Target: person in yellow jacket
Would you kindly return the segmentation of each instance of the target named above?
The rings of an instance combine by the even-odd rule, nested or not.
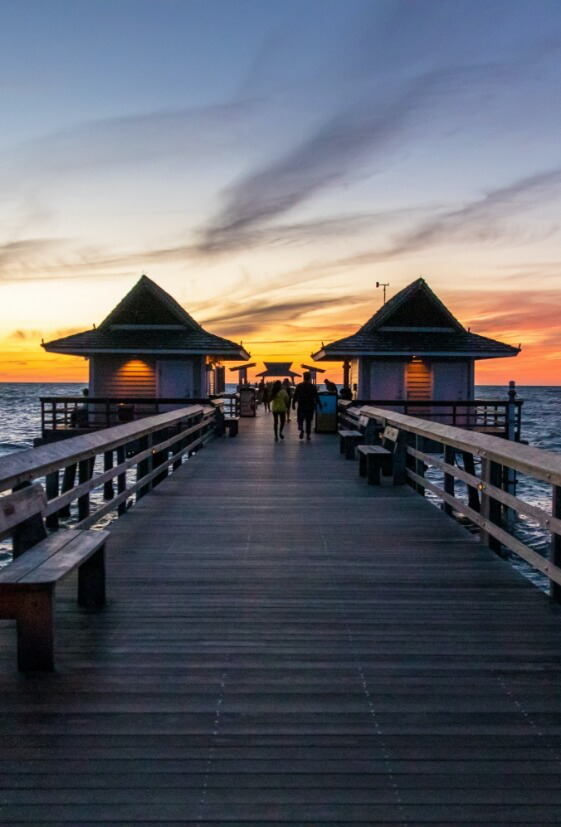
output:
[[[271,396],[271,407],[273,415],[274,427],[274,437],[275,441],[284,439],[283,431],[286,419],[286,415],[290,401],[289,396],[282,386],[281,381],[277,380],[272,387]]]

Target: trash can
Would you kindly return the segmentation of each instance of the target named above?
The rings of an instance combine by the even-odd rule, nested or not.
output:
[[[316,408],[316,414],[315,431],[319,433],[337,433],[337,412],[338,394],[330,392],[320,392],[319,395],[323,409]]]
[[[242,387],[239,392],[240,404],[240,417],[256,417],[256,390],[252,387]]]

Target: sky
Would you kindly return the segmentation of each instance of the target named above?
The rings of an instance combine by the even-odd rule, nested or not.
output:
[[[561,2],[553,0],[95,0],[0,0],[0,381],[85,381],[87,361],[44,352],[39,343],[98,325],[144,272],[169,292],[209,331],[242,342],[255,361],[293,358],[296,367],[324,343],[354,333],[383,303],[378,282],[389,283],[388,298],[421,275],[461,322],[473,331],[523,348],[517,358],[477,362],[476,380],[481,384],[561,384]],[[340,364],[328,370],[340,380]]]

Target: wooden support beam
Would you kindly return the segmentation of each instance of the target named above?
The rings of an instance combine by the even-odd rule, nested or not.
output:
[[[502,480],[502,467],[498,464],[483,457],[482,462],[481,481],[482,479],[481,506],[480,511],[484,519],[499,527],[501,526],[501,504],[487,492],[486,487],[488,485],[494,486],[500,488]],[[482,541],[486,543],[493,551],[500,552],[501,548],[501,543],[497,538],[482,528]]]
[[[444,491],[451,497],[455,497],[455,478],[452,474],[445,472],[444,475]],[[455,466],[455,457],[456,453],[454,448],[448,445],[444,445],[444,462],[450,466]],[[453,508],[449,502],[444,501],[444,512],[450,516],[453,514]]]
[[[114,489],[113,478],[104,483],[104,500],[111,500],[114,496]],[[104,452],[104,471],[108,471],[112,469],[113,465],[113,451],[109,450]]]

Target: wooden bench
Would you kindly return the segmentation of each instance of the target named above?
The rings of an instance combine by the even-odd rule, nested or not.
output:
[[[380,485],[382,470],[385,476],[391,476],[393,468],[393,457],[397,445],[400,431],[396,428],[391,426],[386,426],[381,436],[381,445],[358,445],[359,459],[359,475],[367,477],[368,485]]]
[[[228,433],[230,437],[234,437],[238,435],[239,429],[239,417],[232,417],[224,419],[224,426]]]
[[[23,671],[32,670],[51,671],[54,667],[54,645],[53,604],[55,584],[78,567],[78,604],[90,608],[103,606],[105,602],[105,580],[104,547],[110,532],[66,529],[47,536],[42,515],[48,501],[40,484],[33,484],[0,498],[0,539],[13,534],[14,560],[0,572],[0,619],[16,619],[17,625],[18,668]]]
[[[338,434],[340,438],[340,453],[345,455],[346,458],[352,460],[355,458],[355,448],[365,441],[365,431],[368,424],[368,417],[364,416],[359,416],[357,424],[357,429],[347,429],[343,428],[338,430]]]

